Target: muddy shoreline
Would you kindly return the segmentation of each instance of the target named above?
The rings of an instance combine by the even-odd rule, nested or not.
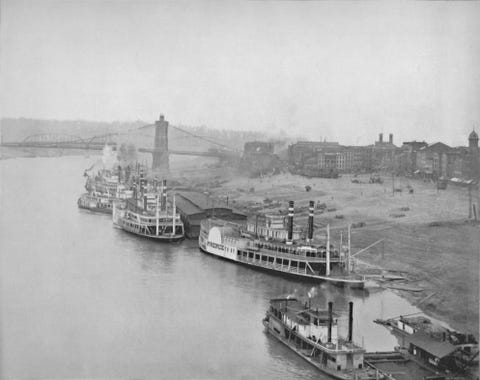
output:
[[[401,193],[392,193],[392,179],[385,177],[382,184],[368,184],[369,175],[352,176],[346,175],[337,179],[309,178],[288,174],[259,178],[246,178],[221,169],[200,175],[201,170],[183,180],[190,183],[192,187],[208,193],[220,202],[228,199],[229,205],[250,216],[260,212],[276,212],[285,207],[288,200],[295,200],[297,224],[306,225],[306,208],[309,200],[325,203],[327,207],[326,211],[315,216],[316,236],[323,236],[326,224],[330,225],[334,238],[352,222],[362,227],[352,229],[352,252],[356,252],[382,238],[383,242],[360,254],[359,261],[381,273],[381,268],[398,273],[407,278],[400,284],[418,291],[391,289],[427,315],[445,322],[453,328],[479,336],[479,273],[480,227],[468,220],[468,196],[465,189],[450,186],[445,190],[440,191],[431,183],[405,178],[395,178],[395,188],[404,189]]]

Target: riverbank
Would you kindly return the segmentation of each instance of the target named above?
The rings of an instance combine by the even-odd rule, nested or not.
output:
[[[261,212],[276,212],[285,208],[288,200],[295,200],[295,223],[306,224],[308,200],[326,204],[323,213],[317,211],[315,218],[316,234],[323,237],[326,224],[330,224],[333,239],[339,239],[339,235],[349,223],[354,223],[357,228],[352,229],[352,253],[356,252],[379,240],[384,241],[357,256],[371,272],[382,273],[381,268],[394,272],[406,279],[394,284],[386,283],[381,286],[411,289],[394,291],[431,316],[446,322],[453,328],[479,336],[479,269],[480,227],[468,221],[468,209],[469,195],[466,188],[449,186],[446,190],[437,190],[433,183],[403,178],[383,178],[383,184],[370,184],[368,175],[355,177],[347,175],[337,179],[309,178],[287,174],[261,178],[247,178],[240,176],[226,175],[219,169],[207,179],[203,173],[201,181],[190,178],[200,190],[207,191],[214,197],[225,200],[228,196],[230,205],[249,215]],[[471,196],[477,203],[479,196],[477,191]]]

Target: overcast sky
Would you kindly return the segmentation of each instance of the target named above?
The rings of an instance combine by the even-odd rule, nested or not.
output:
[[[480,131],[480,2],[325,2],[251,1],[247,2],[199,1],[186,2],[140,1],[1,1],[1,111],[3,117],[17,117],[100,120],[155,120],[161,112],[174,124],[203,125],[214,128],[285,131],[318,139],[336,140],[346,144],[367,144],[376,139],[379,132],[394,133],[396,144],[412,139],[432,141],[442,140],[452,145],[465,145],[467,136],[475,124]]]

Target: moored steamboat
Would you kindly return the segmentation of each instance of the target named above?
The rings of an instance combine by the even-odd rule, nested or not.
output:
[[[175,198],[174,194],[171,205],[167,200],[166,180],[163,181],[161,195],[156,192],[147,192],[142,174],[140,180],[140,198],[135,186],[133,192],[133,198],[126,200],[125,204],[115,202],[113,208],[113,221],[115,225],[130,233],[158,241],[165,242],[175,242],[184,239],[184,226],[179,214],[176,211]]]
[[[78,199],[77,204],[79,208],[88,210],[97,213],[112,214],[113,210],[113,204],[116,199],[123,198],[125,187],[120,181],[121,173],[121,168],[119,165],[117,174],[113,175],[112,171],[104,169],[99,171],[96,175],[90,176],[86,173],[94,167],[92,166],[91,168],[86,170],[84,174],[87,178],[85,186],[87,193],[82,194]]]
[[[338,333],[338,314],[333,312],[333,302],[328,302],[328,310],[321,310],[311,307],[310,303],[302,303],[297,298],[284,297],[270,300],[270,306],[263,321],[267,332],[311,364],[324,373],[335,379],[354,380],[379,379],[395,379],[370,368],[364,362],[365,349],[353,342],[352,330],[353,326],[353,303],[349,302],[349,325],[347,338],[340,337]]]
[[[202,251],[228,260],[271,272],[311,281],[326,281],[355,288],[363,288],[365,284],[365,277],[354,273],[352,269],[352,261],[350,255],[350,227],[348,235],[348,247],[341,246],[337,251],[330,243],[329,227],[327,225],[327,238],[326,244],[317,244],[313,239],[313,224],[314,202],[310,202],[307,240],[303,242],[300,238],[294,240],[293,220],[294,204],[291,200],[289,206],[287,229],[284,228],[283,217],[279,216],[267,216],[266,228],[258,228],[257,224],[253,229],[219,219],[206,219],[202,221],[199,239],[199,246]]]

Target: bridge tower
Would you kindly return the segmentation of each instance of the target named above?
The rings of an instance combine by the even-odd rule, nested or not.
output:
[[[169,123],[165,120],[164,115],[160,114],[159,120],[155,121],[155,130],[154,149],[153,154],[152,169],[157,170],[168,172],[169,170],[169,163],[168,140],[168,129]]]

